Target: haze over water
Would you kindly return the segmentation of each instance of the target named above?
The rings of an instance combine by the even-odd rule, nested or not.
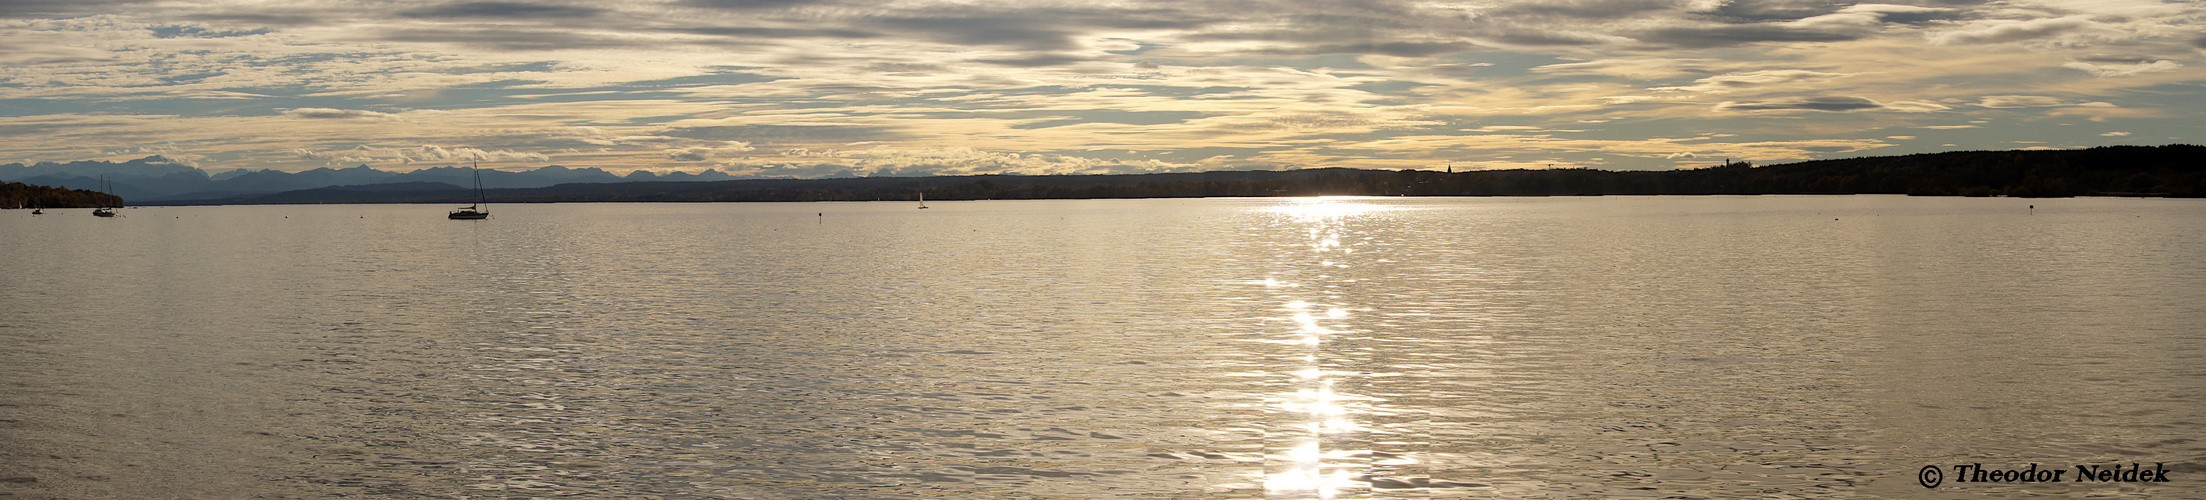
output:
[[[21,498],[617,497],[716,498],[1296,498],[1753,497],[2206,496],[2206,322],[2206,201],[2149,199],[1766,197],[1429,198],[1123,200],[890,203],[493,205],[491,221],[445,221],[443,205],[150,207],[99,220],[78,209],[0,213],[0,491]],[[2164,462],[2173,483],[1917,483],[1922,466],[2057,467]]]

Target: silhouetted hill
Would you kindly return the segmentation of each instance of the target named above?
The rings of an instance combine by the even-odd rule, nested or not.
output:
[[[116,196],[89,190],[71,189],[11,182],[12,183],[0,183],[0,208],[12,209],[23,208],[94,208],[104,206],[122,206],[123,199]]]
[[[1334,168],[1298,170],[1062,176],[981,175],[977,176],[730,180],[705,182],[633,182],[598,170],[548,167],[549,175],[616,182],[568,183],[542,187],[491,189],[491,202],[662,202],[911,200],[923,189],[930,200],[1345,195],[1502,196],[1786,194],[1896,194],[2043,197],[2080,195],[2206,197],[2206,146],[2109,147],[2055,151],[1976,151],[1815,161],[1758,167],[1746,163],[1676,171],[1511,170],[1450,173],[1416,170],[1392,171]],[[349,203],[465,203],[471,200],[469,189],[376,189],[330,188],[202,200],[140,202],[146,204]],[[452,178],[468,169],[448,168],[418,171],[392,178]],[[471,177],[441,182],[446,186],[471,186]],[[492,178],[515,173],[483,171],[486,185]]]
[[[1975,151],[1814,161],[1768,167],[1769,175],[1747,176],[1739,180],[1744,188],[1802,193],[1898,193],[1921,195],[2055,197],[2078,196],[2139,196],[2206,197],[2206,147],[2191,145],[2131,146],[2051,151]]]

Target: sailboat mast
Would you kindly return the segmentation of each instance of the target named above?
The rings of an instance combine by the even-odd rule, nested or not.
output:
[[[472,169],[474,174],[475,187],[478,195],[478,205],[482,207],[484,211],[487,211],[487,200],[485,196],[479,171],[479,162],[475,162]]]

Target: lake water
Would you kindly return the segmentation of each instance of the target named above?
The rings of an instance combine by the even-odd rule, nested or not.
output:
[[[1727,197],[1219,199],[896,203],[494,205],[491,221],[445,221],[443,205],[148,207],[100,220],[82,210],[0,211],[0,497],[27,498],[1162,498],[1298,498],[2206,496],[2206,200]],[[1964,483],[1952,466],[1979,463],[1990,469],[2070,469],[2061,483]],[[2165,467],[2171,483],[2073,483],[2076,465]],[[1926,464],[1945,474],[1935,490],[1919,482]]]

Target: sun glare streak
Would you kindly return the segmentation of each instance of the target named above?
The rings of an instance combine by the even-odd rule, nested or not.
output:
[[[1350,471],[1343,469],[1325,470],[1327,454],[1316,439],[1303,442],[1288,452],[1285,458],[1292,466],[1287,472],[1267,476],[1265,486],[1273,498],[1313,498],[1330,500],[1338,498],[1342,490],[1356,485]]]
[[[1329,499],[1360,495],[1369,488],[1370,446],[1362,434],[1370,432],[1360,420],[1375,411],[1372,398],[1344,392],[1358,372],[1327,368],[1355,362],[1352,353],[1327,348],[1328,342],[1359,330],[1350,321],[1356,306],[1339,302],[1338,286],[1359,280],[1337,276],[1335,269],[1351,268],[1350,255],[1355,245],[1370,241],[1369,237],[1358,238],[1351,224],[1355,217],[1395,208],[1351,198],[1306,198],[1265,209],[1288,217],[1281,220],[1303,239],[1289,249],[1300,254],[1287,259],[1303,288],[1287,288],[1268,278],[1265,284],[1281,296],[1285,319],[1293,325],[1268,341],[1299,351],[1300,366],[1279,367],[1285,385],[1273,401],[1279,418],[1264,481],[1268,497],[1284,499]]]
[[[1269,209],[1270,211],[1287,215],[1304,222],[1320,222],[1345,218],[1378,211],[1391,210],[1391,208],[1382,205],[1349,201],[1354,198],[1319,197],[1297,199],[1288,204]],[[1338,241],[1330,238],[1320,238],[1320,228],[1312,228],[1310,232],[1313,240],[1313,244],[1320,252],[1329,246],[1339,246]]]

